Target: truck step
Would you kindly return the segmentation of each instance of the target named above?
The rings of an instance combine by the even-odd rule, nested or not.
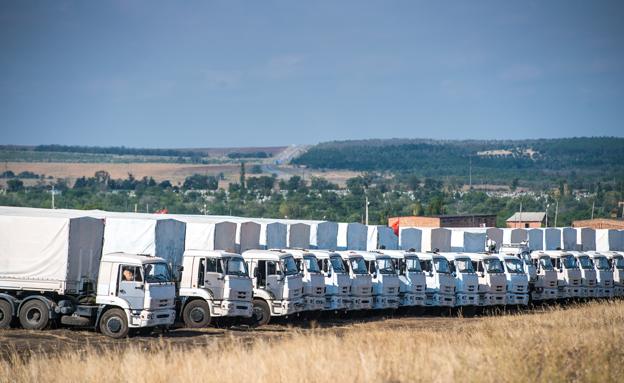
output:
[[[89,318],[77,316],[66,315],[61,317],[61,323],[66,325],[79,326],[89,326],[91,322]]]

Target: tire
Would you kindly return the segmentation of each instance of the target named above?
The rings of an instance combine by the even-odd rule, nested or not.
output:
[[[32,299],[23,304],[20,309],[19,316],[20,324],[24,329],[33,330],[41,330],[47,327],[49,323],[49,309],[45,303],[37,299]]]
[[[119,339],[127,337],[129,330],[127,319],[126,315],[124,311],[120,309],[115,308],[109,310],[104,313],[100,319],[99,327],[102,334],[115,339]]]
[[[186,328],[203,328],[209,326],[211,322],[211,318],[209,305],[205,301],[201,300],[193,300],[186,305],[183,312],[183,320]]]
[[[12,304],[5,300],[0,300],[0,329],[5,329],[10,328],[11,323],[13,318],[12,317]]]
[[[266,325],[270,322],[271,316],[269,305],[263,300],[253,300],[253,312],[251,320],[252,321],[252,325],[257,326],[261,326]]]

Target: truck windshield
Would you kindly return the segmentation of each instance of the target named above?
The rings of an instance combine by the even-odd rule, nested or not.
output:
[[[436,257],[434,258],[433,259],[433,263],[435,268],[438,273],[449,274],[450,272],[450,267],[448,261],[444,258],[440,257]]]
[[[304,256],[303,258],[307,271],[311,273],[320,273],[320,271],[316,257],[311,255],[307,255],[309,256]]]
[[[416,257],[407,257],[405,260],[407,272],[420,272],[422,271],[420,263],[418,258]]]
[[[354,257],[356,258],[351,258],[350,257],[349,262],[351,269],[354,274],[366,274],[368,273],[364,259],[361,257]]]
[[[586,255],[582,256],[580,256],[577,258],[580,264],[583,269],[593,269],[593,265],[591,259]]]
[[[606,257],[601,256],[599,257],[595,257],[594,260],[595,265],[598,270],[609,270],[609,264],[607,259],[606,258]]]
[[[578,269],[578,267],[577,262],[575,257],[569,254],[568,254],[561,257],[562,261],[563,264],[566,269]]]
[[[280,263],[283,271],[284,275],[294,275],[298,273],[298,269],[296,263],[294,259],[291,255],[289,255],[282,258]]]
[[[624,269],[624,257],[618,256],[619,257],[614,257],[613,260],[615,264],[615,268],[618,269]]]
[[[505,265],[508,273],[521,274],[524,272],[523,269],[523,264],[521,260],[519,259],[505,259]]]
[[[391,259],[392,258],[380,258],[376,260],[376,262],[378,271],[382,274],[394,274],[395,270],[394,265]]]
[[[330,256],[330,262],[334,271],[334,272],[344,274],[346,271],[343,264],[342,259],[340,256],[334,255],[335,256]]]
[[[150,263],[143,265],[145,282],[147,283],[170,282],[173,280],[169,267],[166,263]]]
[[[502,263],[499,259],[491,258],[489,259],[484,259],[483,262],[485,266],[486,271],[489,273],[502,273],[504,272]]]
[[[228,275],[244,276],[248,276],[247,266],[243,259],[238,257],[230,257],[224,259],[225,267],[225,271],[226,269]]]
[[[539,258],[539,266],[545,270],[550,271],[554,270],[550,257],[546,256],[543,256]]]
[[[459,258],[454,260],[454,264],[456,269],[459,273],[474,273],[474,271],[472,263],[470,259],[468,258]]]

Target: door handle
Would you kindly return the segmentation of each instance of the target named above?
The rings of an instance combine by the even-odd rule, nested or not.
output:
[[[125,295],[126,291],[122,289],[121,289],[119,291],[120,293],[124,293]]]

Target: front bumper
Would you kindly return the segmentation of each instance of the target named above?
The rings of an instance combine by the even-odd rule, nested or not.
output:
[[[394,295],[374,295],[373,298],[373,309],[395,309],[399,307],[399,300],[398,296]]]
[[[455,307],[455,297],[454,295],[435,293],[427,293],[426,298],[426,306],[451,307]]]
[[[491,293],[483,293],[479,295],[479,305],[482,306],[486,306],[505,305],[506,303],[506,293],[499,293],[495,294]]]
[[[620,297],[624,296],[624,286],[615,285],[613,289],[613,293],[615,297]]]
[[[176,316],[176,311],[173,309],[163,309],[161,310],[154,310],[150,311],[146,310],[143,310],[138,313],[130,313],[130,320],[128,324],[130,328],[137,328],[161,326],[170,326],[174,323]]]
[[[212,315],[216,317],[221,317],[225,316],[234,317],[251,317],[253,313],[253,306],[252,302],[240,301],[226,300],[221,301],[217,301],[213,302],[213,311]]]
[[[273,311],[272,315],[277,316],[284,316],[293,314],[299,312],[303,311],[305,308],[305,304],[302,298],[300,298],[295,300],[291,300],[273,301],[272,305]]]
[[[560,299],[573,298],[578,298],[583,297],[584,293],[586,296],[586,292],[583,292],[581,286],[562,286],[564,287],[559,287],[558,294],[558,298]]]
[[[506,304],[511,305],[520,305],[527,306],[529,302],[529,297],[528,293],[507,293],[506,296]]]
[[[305,296],[304,299],[304,311],[313,311],[322,310],[324,309],[326,304],[326,300],[324,296]]]
[[[476,306],[479,304],[478,295],[477,293],[471,293],[473,294],[465,293],[457,293],[456,296],[456,306]]]
[[[349,309],[352,310],[363,310],[372,309],[373,305],[373,300],[372,296],[351,296],[350,299],[351,300]]]
[[[347,296],[333,295],[331,296],[326,296],[324,310],[332,311],[339,310],[344,310],[349,309],[351,301]]]
[[[425,301],[426,297],[424,293],[417,294],[413,293],[404,293],[400,295],[399,302],[400,307],[423,306],[425,305]]]
[[[553,289],[549,288],[550,289],[540,288],[536,288],[536,290],[531,293],[532,298],[534,301],[551,300],[555,300],[558,298],[558,294],[557,289]]]

